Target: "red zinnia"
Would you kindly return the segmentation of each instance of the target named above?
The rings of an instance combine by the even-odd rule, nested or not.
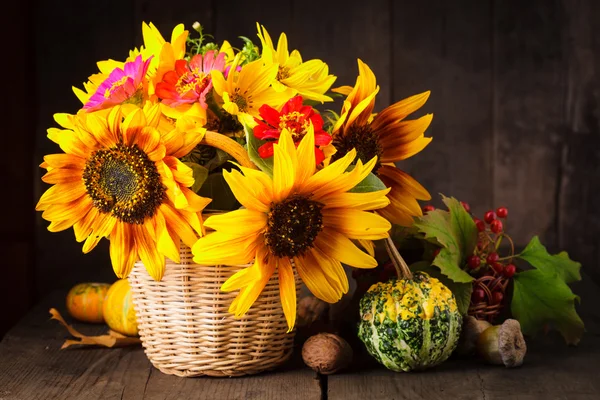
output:
[[[274,153],[273,146],[279,139],[282,130],[286,129],[290,131],[295,144],[297,147],[306,133],[310,124],[314,127],[315,146],[326,146],[330,143],[332,139],[330,135],[323,130],[323,118],[310,106],[302,106],[303,98],[300,96],[295,96],[285,104],[280,112],[266,104],[260,107],[259,112],[262,120],[255,118],[255,120],[258,124],[254,129],[254,136],[261,140],[267,140],[267,142],[258,148],[258,152],[261,158],[265,158],[272,157]],[[315,147],[315,157],[317,165],[323,161],[324,157],[323,151],[317,147]]]

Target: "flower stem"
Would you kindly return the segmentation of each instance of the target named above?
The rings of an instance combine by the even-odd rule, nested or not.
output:
[[[239,143],[228,137],[222,134],[208,130],[207,130],[201,143],[221,150],[229,154],[241,165],[248,168],[258,169],[256,165],[251,161],[246,150]]]
[[[390,257],[395,268],[399,279],[407,279],[409,280],[413,278],[412,274],[408,266],[398,251],[393,241],[389,235],[385,240],[385,244],[387,252]]]

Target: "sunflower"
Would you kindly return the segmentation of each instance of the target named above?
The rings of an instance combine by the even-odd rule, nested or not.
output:
[[[425,92],[400,101],[388,107],[376,115],[372,114],[376,96],[379,90],[375,76],[370,68],[359,59],[359,75],[354,87],[341,87],[333,91],[347,95],[342,108],[341,116],[333,128],[333,145],[337,151],[332,158],[333,162],[355,148],[359,158],[364,161],[377,156],[379,160],[373,171],[391,191],[388,196],[391,205],[377,212],[395,224],[410,226],[413,222],[413,217],[423,215],[417,200],[430,200],[431,196],[425,188],[409,175],[396,167],[394,163],[408,158],[418,153],[428,145],[432,139],[423,135],[434,115],[428,114],[414,120],[404,120],[407,116],[420,108],[428,99],[430,92]]]
[[[293,90],[277,92],[271,86],[277,74],[277,65],[266,66],[260,59],[244,65],[239,71],[238,67],[242,56],[238,53],[228,72],[227,79],[222,72],[217,70],[210,71],[215,92],[222,98],[224,110],[237,117],[241,123],[251,126],[256,125],[254,118],[259,116],[259,107],[264,104],[277,108],[293,96]]]
[[[179,263],[179,240],[191,247],[202,232],[200,213],[210,200],[199,197],[188,188],[194,183],[191,169],[177,159],[188,153],[202,138],[202,131],[191,129],[187,132],[163,131],[158,104],[143,110],[135,107],[130,113],[123,107],[114,107],[107,113],[86,113],[75,116],[60,115],[57,119],[66,129],[49,128],[48,137],[60,146],[65,153],[46,155],[41,166],[47,170],[42,181],[53,185],[40,198],[35,210],[44,210],[42,217],[51,222],[48,231],[55,232],[73,227],[77,242],[85,241],[82,252],[89,253],[104,236],[110,238],[110,255],[115,274],[121,278],[127,277],[137,259],[141,259],[150,275],[158,281],[162,278],[165,266],[165,256]]]
[[[224,291],[241,290],[228,310],[240,318],[245,314],[257,298],[274,272],[278,271],[281,301],[290,331],[294,327],[296,315],[296,293],[293,268],[316,297],[331,303],[337,302],[348,289],[348,281],[341,263],[360,268],[373,268],[377,266],[376,260],[353,244],[352,239],[381,239],[387,237],[391,225],[385,218],[367,211],[383,208],[390,202],[386,197],[388,190],[365,193],[348,192],[370,173],[377,162],[377,157],[364,164],[359,159],[353,170],[346,172],[355,159],[357,153],[352,150],[341,159],[316,172],[314,130],[310,128],[296,149],[289,130],[283,130],[278,143],[274,145],[273,178],[261,171],[245,168],[224,173],[225,178],[235,196],[245,208],[221,215],[210,216],[204,225],[216,231],[198,240],[192,249],[195,262],[202,264],[245,264],[254,261],[253,265],[234,274],[221,286]]]
[[[289,53],[288,48],[287,36],[282,32],[277,43],[277,48],[275,48],[271,38],[266,29],[257,23],[258,35],[262,45],[262,54],[261,58],[267,66],[277,65],[278,69],[276,80],[273,84],[274,89],[280,92],[289,88],[294,90],[294,94],[298,94],[308,100],[321,101],[319,102],[332,101],[331,97],[324,95],[331,86],[336,81],[336,76],[329,74],[329,68],[327,64],[320,60],[316,59],[303,62],[301,55],[296,49]]]

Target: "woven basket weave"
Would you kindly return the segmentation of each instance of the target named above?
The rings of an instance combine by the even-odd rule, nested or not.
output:
[[[276,367],[288,359],[293,351],[294,332],[287,333],[287,323],[281,307],[277,272],[271,279],[260,296],[243,318],[236,319],[227,311],[237,292],[225,293],[220,290],[221,285],[233,274],[246,266],[204,266],[193,263],[190,248],[181,247],[181,265],[167,259],[167,263],[164,278],[158,282],[152,279],[141,262],[136,263],[129,277],[141,340],[147,356],[153,365],[164,373],[185,377],[205,375],[219,377],[239,376],[259,373]]]

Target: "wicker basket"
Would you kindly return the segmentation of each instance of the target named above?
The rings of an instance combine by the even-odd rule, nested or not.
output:
[[[257,373],[277,367],[289,358],[293,349],[294,332],[287,333],[287,324],[281,306],[277,273],[271,279],[258,299],[242,319],[234,319],[227,309],[237,293],[225,293],[220,290],[221,284],[234,273],[247,266],[204,266],[193,263],[190,248],[181,247],[181,265],[168,260],[163,281],[157,282],[151,278],[141,262],[137,262],[129,277],[140,335],[147,356],[153,365],[164,373],[185,377],[205,375],[219,377],[239,376]]]

